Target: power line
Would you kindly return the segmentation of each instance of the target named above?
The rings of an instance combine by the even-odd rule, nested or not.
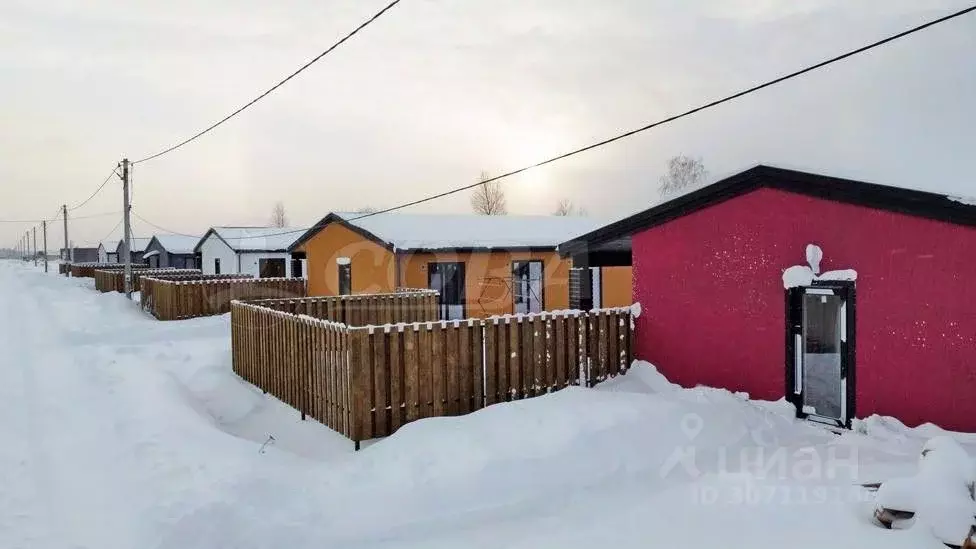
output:
[[[396,206],[361,215],[348,220],[352,221],[397,210],[441,198],[480,186],[564,159],[629,137],[651,129],[680,119],[797,77],[878,47],[933,26],[975,11],[976,5],[974,5],[856,49],[746,89],[720,99],[712,101],[684,112],[617,135],[613,137],[549,158],[540,162],[468,185],[463,186]]]
[[[713,101],[704,104],[679,114],[628,131],[615,136],[547,159],[485,180],[455,188],[396,206],[360,215],[346,220],[353,221],[405,208],[441,198],[509,177],[591,150],[613,143],[643,132],[675,121],[800,76],[881,46],[936,25],[975,11],[976,5],[969,7],[906,30],[869,44],[806,67]],[[319,226],[315,226],[276,233],[278,235],[302,233]],[[255,238],[266,238],[268,235],[246,235],[237,238],[241,240]],[[140,217],[144,221],[162,230],[166,230],[151,223]],[[171,230],[172,234],[183,234]]]
[[[99,240],[99,242],[101,242],[107,239],[111,234],[115,232],[123,222],[123,219],[120,218],[118,222],[104,237]]]
[[[75,221],[89,219],[104,217],[109,216],[118,215],[122,213],[117,211],[115,212],[107,212],[98,214],[94,214],[85,216],[71,217],[69,221]]]
[[[112,178],[113,175],[117,175],[116,170],[118,166],[117,164],[105,179],[95,190],[90,196],[80,203],[72,207],[68,208],[69,212],[80,208],[86,204],[96,196],[108,183]]]
[[[133,216],[147,224],[168,234],[198,238],[201,236],[199,235],[193,235],[179,232],[168,229],[155,224],[149,221],[141,216],[133,210],[130,210]]]
[[[172,146],[161,151],[133,162],[133,164],[139,164],[156,158],[179,148],[208,133],[237,115],[267,96],[341,45],[377,19],[400,2],[400,0],[393,0],[378,12],[357,27],[327,49],[307,62],[298,69],[261,94],[217,122],[188,138]]]

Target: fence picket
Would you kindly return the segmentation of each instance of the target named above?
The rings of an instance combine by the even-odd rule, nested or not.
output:
[[[484,353],[484,383],[485,387],[484,402],[485,406],[499,402],[498,398],[499,388],[499,365],[503,364],[499,357],[503,352],[499,346],[499,340],[498,319],[489,319],[483,323],[484,329],[483,333]]]
[[[392,405],[389,388],[390,383],[389,368],[387,357],[387,334],[381,329],[370,329],[368,333],[374,337],[369,337],[373,347],[372,364],[373,389],[374,420],[375,429],[374,436],[386,436],[390,434],[389,426],[390,422],[389,418]]]
[[[404,424],[406,403],[404,392],[404,383],[402,337],[403,332],[396,326],[392,326],[388,335],[389,346],[388,350],[390,383],[390,433],[394,432]]]

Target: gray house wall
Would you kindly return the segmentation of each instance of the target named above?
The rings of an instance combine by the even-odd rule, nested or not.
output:
[[[98,262],[98,248],[85,248],[75,247],[73,250],[74,263]],[[70,261],[72,257],[71,250],[62,248],[62,258],[66,261]]]
[[[187,254],[181,254],[171,253],[164,249],[159,241],[154,238],[148,243],[145,253],[154,251],[158,251],[159,255],[146,258],[143,260],[151,267],[155,267],[164,268],[171,267],[180,269],[185,268],[200,268],[196,254],[191,253]]]

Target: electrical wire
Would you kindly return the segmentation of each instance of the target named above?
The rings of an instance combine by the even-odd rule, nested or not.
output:
[[[120,218],[120,219],[116,225],[102,238],[98,241],[100,242],[104,241],[122,225],[124,221],[124,218]]]
[[[242,112],[270,94],[344,43],[398,4],[401,0],[394,0],[324,51],[313,58],[279,82],[250,101],[220,120],[186,139],[161,151],[133,162],[133,164],[139,164],[159,157],[175,150],[203,136]]]
[[[143,222],[147,224],[168,234],[190,237],[199,239],[200,235],[193,235],[179,232],[168,229],[160,226],[153,223],[144,218],[134,211],[130,210],[131,214]]]
[[[697,113],[800,76],[886,44],[936,25],[975,11],[976,5],[969,7],[909,29],[872,43],[751,87],[720,99],[714,100],[689,110],[617,135],[613,137],[564,153],[530,165],[468,185],[459,187],[396,206],[367,213],[348,220],[353,221],[405,208],[441,198],[506,178],[598,148]]]
[[[462,186],[392,207],[363,214],[346,220],[353,221],[402,209],[441,198],[506,178],[595,149],[692,115],[702,111],[734,100],[868,51],[939,24],[976,11],[976,5],[969,7],[919,25],[869,44],[792,72],[680,113],[625,132],[617,135],[518,169],[471,184]],[[303,233],[320,226],[314,226],[274,234],[278,235]],[[267,235],[239,236],[240,240],[255,238],[265,238]]]
[[[353,221],[398,210],[441,198],[506,178],[588,151],[595,149],[692,115],[705,110],[734,100],[868,51],[944,22],[960,17],[976,10],[976,5],[969,7],[914,27],[820,62],[792,72],[683,112],[617,135],[518,169],[471,184],[462,186],[392,207],[378,210],[347,219]],[[317,224],[313,226],[276,233],[278,235],[303,233],[321,227]],[[160,227],[140,217],[138,218],[159,229],[176,234],[184,234]],[[237,238],[241,240],[255,238],[266,238],[267,235],[246,235]]]
[[[68,211],[72,211],[80,208],[86,204],[96,196],[107,184],[111,180],[113,175],[117,176],[118,175],[116,171],[119,165],[116,165],[110,173],[100,185],[96,189],[90,196],[80,203],[72,207],[68,207]]]

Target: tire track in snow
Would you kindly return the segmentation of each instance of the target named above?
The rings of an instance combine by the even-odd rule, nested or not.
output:
[[[6,268],[0,276],[0,291],[18,314],[12,318],[15,328],[8,345],[21,350],[14,366],[22,380],[19,419],[30,447],[34,489],[32,505],[36,508],[42,501],[47,512],[40,526],[47,537],[57,541],[57,547],[77,547],[105,549],[135,547],[139,545],[134,535],[141,518],[133,511],[139,508],[134,492],[125,488],[132,477],[127,467],[127,449],[120,437],[120,426],[115,418],[124,417],[126,411],[111,409],[112,385],[91,375],[99,367],[59,343],[62,325],[50,318],[52,299],[58,299],[47,280],[39,282],[37,273],[10,273]]]

